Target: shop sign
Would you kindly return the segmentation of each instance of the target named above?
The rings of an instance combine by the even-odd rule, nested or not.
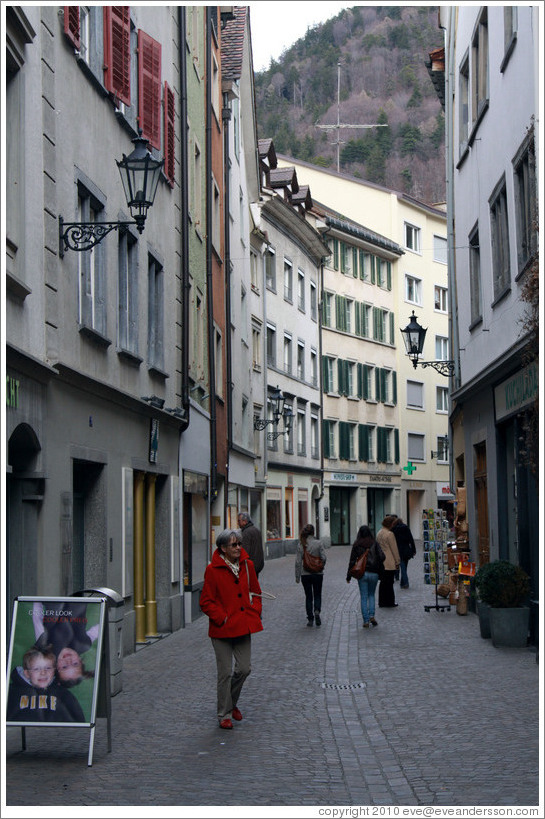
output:
[[[538,394],[539,383],[537,365],[533,363],[529,366],[524,368],[495,388],[494,394],[495,398],[496,422],[518,413],[523,408],[531,403]]]
[[[6,403],[7,407],[15,409],[19,407],[19,388],[20,384],[19,380],[7,375],[6,378]]]
[[[369,481],[372,482],[384,482],[391,483],[392,479],[393,478],[389,475],[385,475],[378,474],[374,475],[370,475],[369,477]]]
[[[454,494],[452,491],[449,483],[440,482],[436,482],[436,491],[438,499],[454,499]]]
[[[353,483],[357,482],[357,476],[352,473],[332,473],[332,480],[334,481],[346,483]]]
[[[149,459],[149,463],[156,463],[157,461],[158,440],[159,436],[159,422],[156,418],[152,418],[150,424],[150,436]]]

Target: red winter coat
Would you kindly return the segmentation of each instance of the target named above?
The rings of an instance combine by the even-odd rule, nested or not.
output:
[[[253,564],[246,550],[242,547],[240,558],[240,568],[238,579],[225,562],[217,549],[205,571],[204,584],[200,597],[200,608],[209,618],[209,637],[230,638],[258,632],[263,629],[261,618],[262,602],[260,597],[253,597],[251,604],[249,591],[260,595],[261,590]]]

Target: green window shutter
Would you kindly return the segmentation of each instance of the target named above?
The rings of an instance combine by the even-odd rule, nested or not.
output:
[[[323,453],[325,458],[330,458],[330,449],[329,426],[330,421],[324,420],[323,423],[322,437]]]
[[[375,257],[372,255],[370,255],[371,280],[371,284],[375,284],[375,278],[376,280],[375,273]]]
[[[357,365],[357,397],[362,400],[363,397],[363,365],[358,362]]]
[[[388,397],[387,392],[387,370],[380,368],[380,400],[383,404],[386,402]]]
[[[375,397],[378,403],[381,399],[381,393],[380,372],[380,368],[375,367]]]
[[[367,425],[359,424],[358,429],[359,461],[369,461],[369,440],[368,429]]]
[[[396,371],[392,371],[391,376],[392,374],[392,401],[396,406],[397,402],[397,376]]]
[[[346,258],[347,248],[344,242],[340,242],[340,267],[341,273],[346,274]]]
[[[352,273],[354,278],[358,278],[358,249],[353,247],[352,252]]]
[[[365,255],[363,250],[359,250],[359,277],[362,281],[363,280],[365,279],[365,275],[364,264]]]
[[[341,329],[341,318],[340,301],[342,297],[335,295],[335,302],[336,324],[336,329]]]
[[[377,463],[383,463],[382,446],[382,428],[377,426],[376,431],[376,450],[377,448],[376,457]]]
[[[373,338],[378,341],[378,308],[374,307],[372,308],[373,318]]]
[[[322,358],[323,380],[323,389],[324,393],[330,392],[329,373],[328,358],[324,356]]]
[[[337,392],[341,395],[345,394],[344,377],[344,371],[342,358],[337,360],[338,376],[338,387]]]
[[[337,239],[333,239],[333,265],[335,270],[339,270],[339,243]]]
[[[383,284],[382,271],[382,260],[380,257],[376,257],[376,281],[378,286],[382,286]]]
[[[362,315],[362,335],[367,338],[369,334],[368,319],[368,308],[363,304],[361,305]]]
[[[368,365],[362,365],[362,376],[363,380],[362,391],[362,396],[365,400],[369,399],[369,369]]]
[[[395,462],[397,465],[400,461],[399,438],[399,431],[396,427],[394,430],[394,456]]]
[[[348,423],[344,422],[339,422],[339,457],[344,460],[348,460],[350,455],[349,448],[349,427]]]
[[[391,262],[389,261],[385,264],[387,264],[387,288],[390,292],[392,288],[392,271]]]
[[[359,302],[355,301],[354,303],[355,325],[355,335],[362,336],[361,329],[361,314],[360,310],[361,306]]]
[[[390,311],[389,316],[389,327],[390,339],[390,343],[393,344],[395,343],[394,328],[394,313]]]

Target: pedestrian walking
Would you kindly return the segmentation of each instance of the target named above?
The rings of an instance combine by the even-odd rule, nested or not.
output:
[[[400,559],[396,540],[391,528],[394,521],[397,517],[396,515],[387,515],[382,522],[381,528],[377,534],[377,541],[385,554],[385,558],[378,591],[378,603],[379,607],[395,607],[398,605],[395,601],[394,582],[395,571],[400,566]]]
[[[262,534],[258,527],[253,522],[247,512],[238,512],[238,525],[241,530],[242,536],[242,545],[248,554],[254,565],[258,577],[264,566],[264,555]]]
[[[400,588],[405,589],[409,589],[409,582],[407,570],[409,560],[413,558],[416,554],[416,545],[411,531],[409,527],[401,518],[397,517],[394,521],[392,527],[392,531],[396,539],[400,561],[399,567],[400,577]]]
[[[359,529],[351,550],[346,579],[349,583],[351,579],[350,570],[362,554],[367,551],[366,567],[363,576],[357,580],[359,586],[361,607],[364,628],[369,628],[370,623],[375,628],[378,624],[375,615],[375,594],[380,575],[385,558],[385,554],[373,535],[369,527],[365,525]]]
[[[296,583],[301,582],[304,588],[307,619],[307,626],[312,627],[315,621],[316,626],[321,626],[323,571],[327,560],[325,548],[321,540],[315,538],[315,530],[313,524],[307,524],[301,531],[296,551],[295,566],[295,577]],[[320,558],[322,563],[320,571],[312,571],[305,567],[305,551],[311,556]]]
[[[232,719],[242,721],[242,714],[237,705],[243,685],[251,671],[251,634],[262,630],[261,614],[262,604],[260,595],[261,591],[254,566],[236,533],[229,528],[218,535],[212,560],[205,570],[204,583],[200,598],[200,608],[209,618],[209,633],[215,653],[217,666],[217,715],[220,728],[233,729]]]

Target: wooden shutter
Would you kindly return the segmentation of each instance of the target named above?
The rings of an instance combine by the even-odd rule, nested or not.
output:
[[[367,425],[359,424],[358,427],[359,456],[359,460],[364,461],[369,461],[369,434]]]
[[[371,282],[373,284],[375,284],[375,257],[374,255],[370,255],[370,262]]]
[[[335,270],[339,270],[339,243],[337,239],[333,239],[333,265]]]
[[[104,36],[104,83],[107,90],[119,101],[127,105],[131,105],[130,76],[130,7],[105,6],[103,10]]]
[[[140,29],[138,35],[138,54],[139,98],[138,123],[143,133],[143,137],[149,140],[151,145],[156,149],[161,149],[161,44]]]
[[[338,359],[337,363],[338,365],[338,391],[339,395],[345,395],[346,393],[345,375],[344,368],[344,362],[342,359]]]
[[[339,421],[339,458],[345,460],[349,460],[349,438],[348,423]]]
[[[363,365],[358,362],[357,365],[357,397],[362,400],[363,397]]]
[[[396,464],[399,464],[400,460],[399,434],[399,431],[396,427],[394,430],[394,459]]]
[[[164,167],[166,176],[171,187],[174,187],[175,175],[175,150],[174,146],[175,138],[175,102],[174,93],[165,81],[164,88],[164,154],[165,162]]]
[[[392,377],[392,401],[395,406],[397,403],[397,376],[396,371],[392,371],[391,373]]]
[[[387,288],[390,292],[392,288],[392,273],[391,262],[389,261],[385,264],[387,264]]]
[[[354,247],[352,250],[352,273],[354,278],[358,278],[358,249]]]
[[[68,40],[73,44],[74,48],[79,49],[80,47],[80,19],[79,6],[64,6],[64,33]]]
[[[323,390],[325,394],[331,391],[331,387],[329,379],[329,375],[328,358],[326,357],[322,357],[323,381]]]
[[[379,367],[375,367],[375,398],[377,402],[381,401],[381,370]]]

